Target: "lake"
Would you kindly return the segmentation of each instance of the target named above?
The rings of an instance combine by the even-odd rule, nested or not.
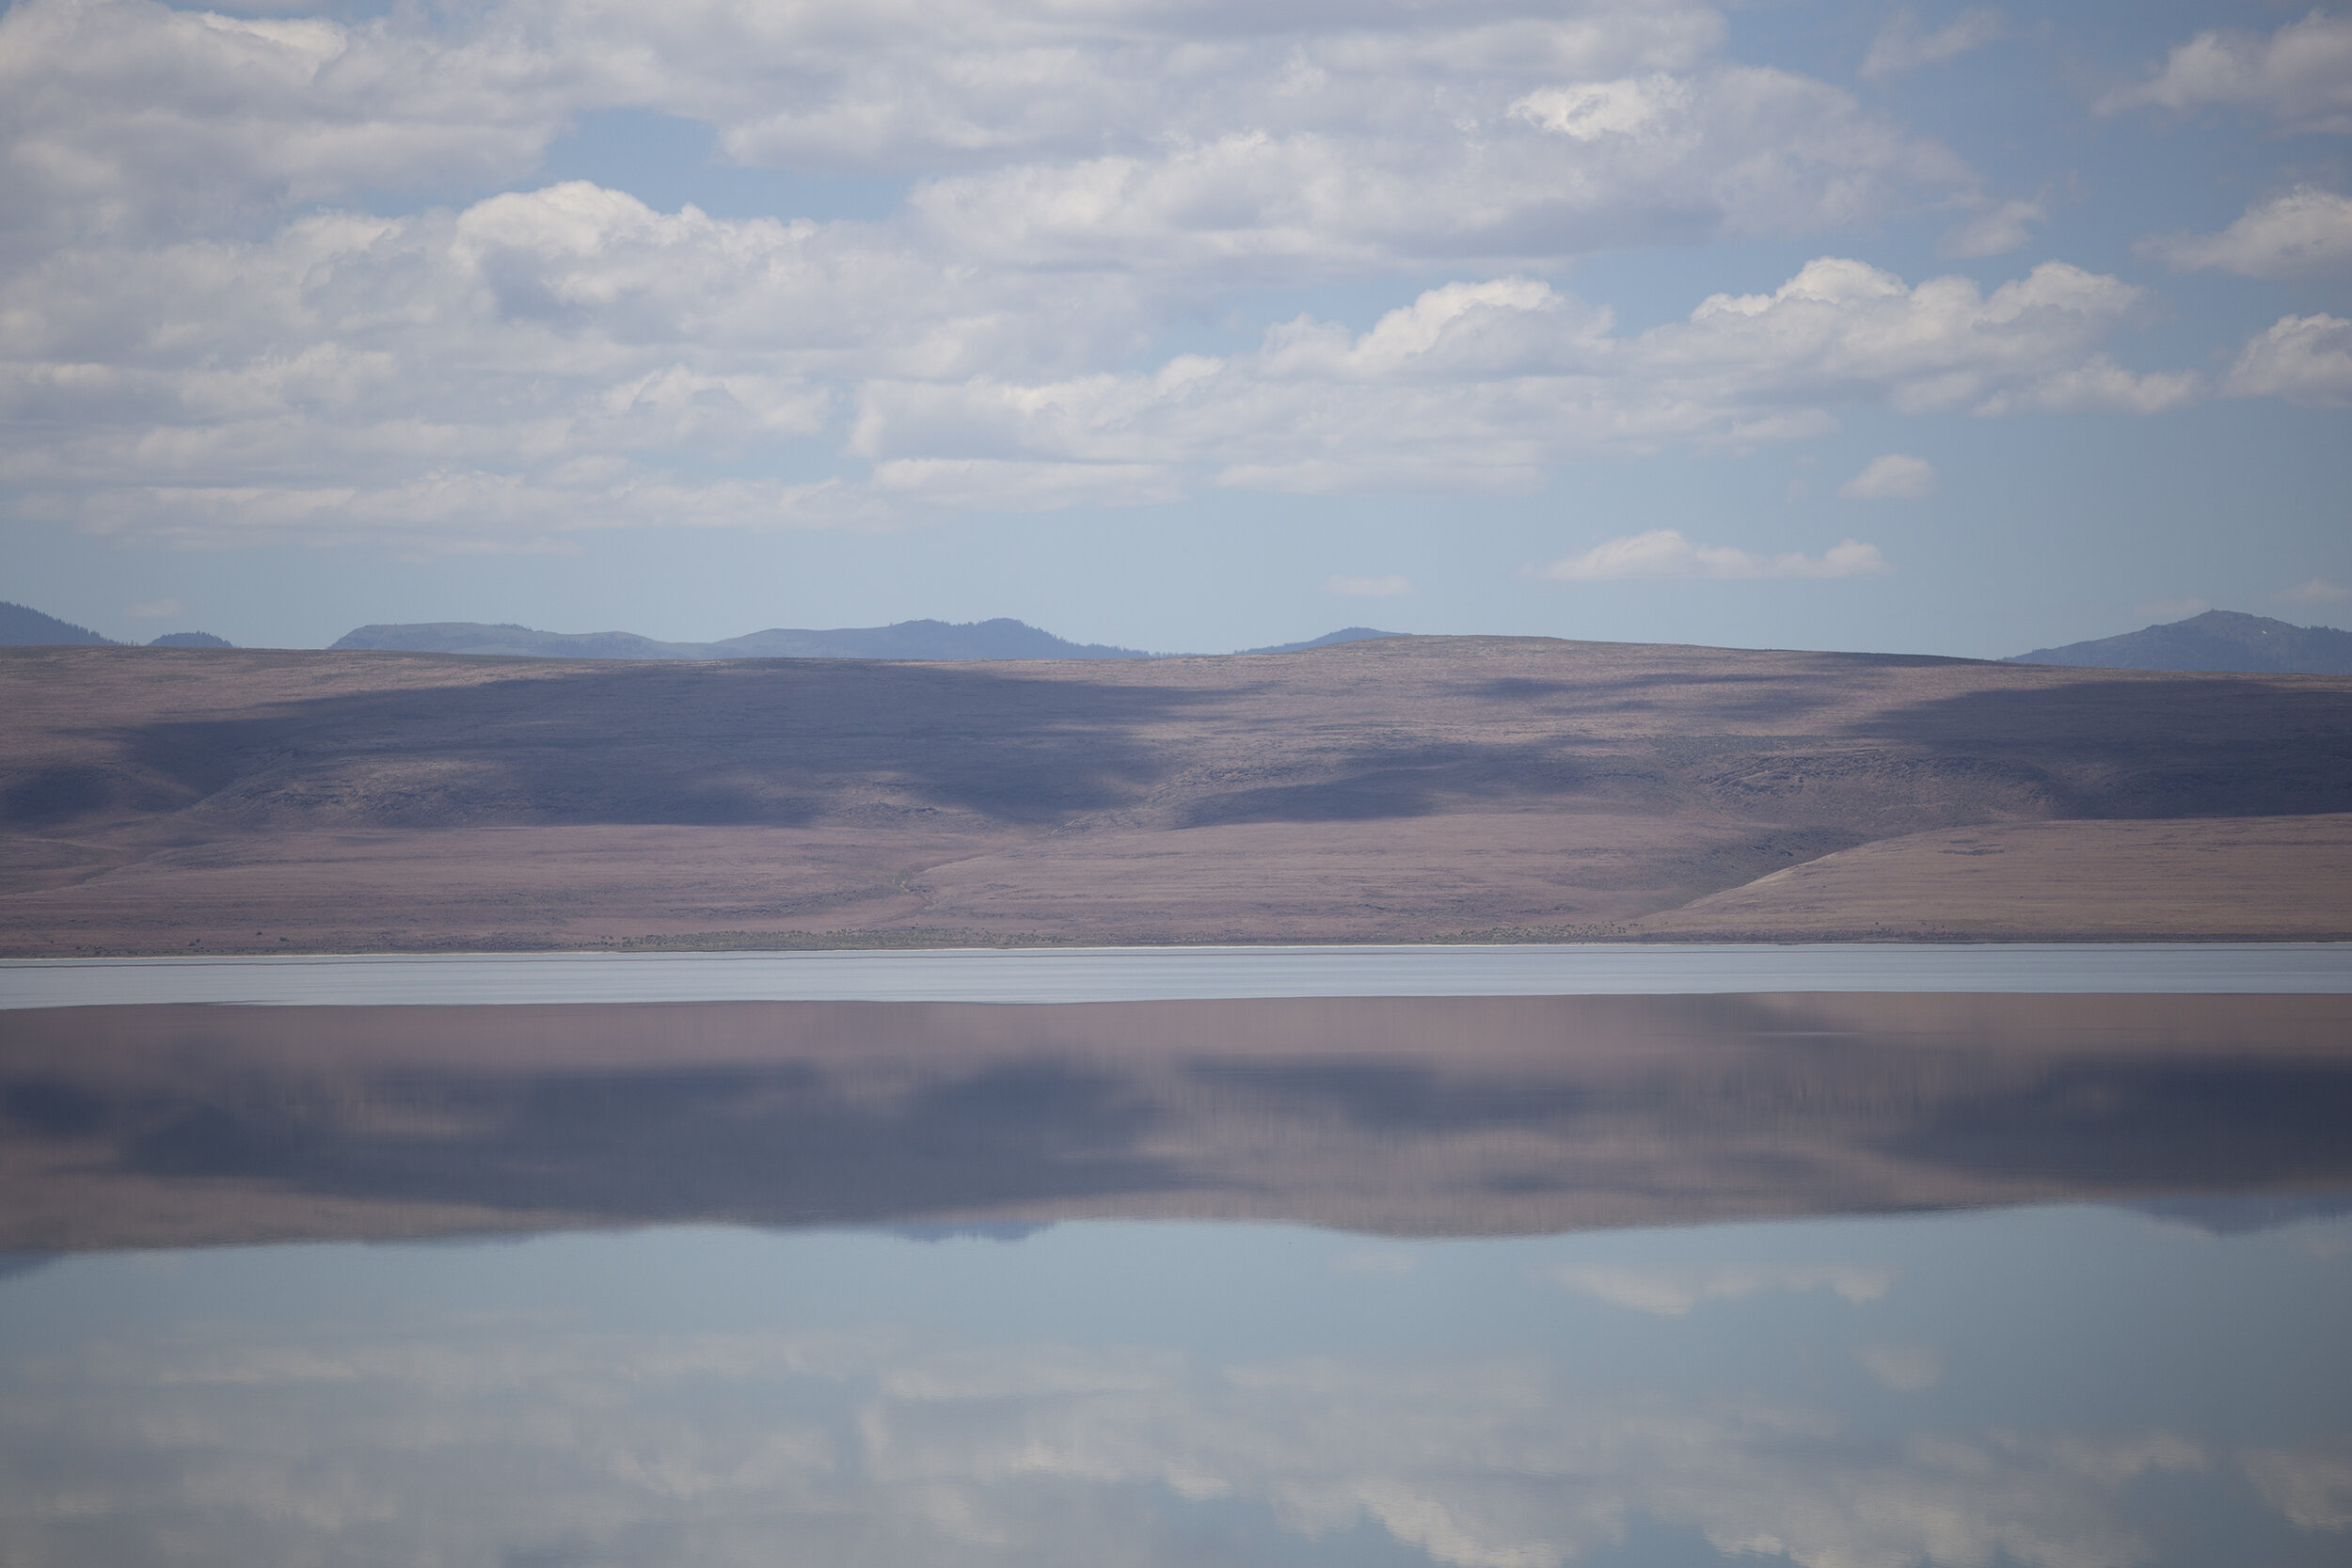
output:
[[[2344,947],[1908,949],[1335,949],[231,960],[0,965],[0,1562],[84,1563],[1636,1564],[1795,1561],[1810,1568],[2344,1562],[2352,1542],[2352,958]]]

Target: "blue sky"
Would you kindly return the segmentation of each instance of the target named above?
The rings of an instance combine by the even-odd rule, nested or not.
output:
[[[1987,8],[1820,3],[1019,0],[776,6],[745,0],[173,8],[139,0],[19,0],[0,19],[0,594],[128,639],[198,626],[251,645],[320,645],[361,622],[476,619],[706,640],[761,627],[1014,615],[1080,640],[1217,652],[1340,626],[2001,655],[2219,607],[2352,626],[2352,11],[2256,3]]]

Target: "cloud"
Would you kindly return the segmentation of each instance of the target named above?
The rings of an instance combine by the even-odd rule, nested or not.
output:
[[[1837,491],[1840,497],[1852,499],[1922,499],[1934,494],[1939,477],[1931,463],[1915,456],[1889,453],[1875,458]]]
[[[140,603],[124,608],[123,613],[132,619],[158,620],[169,618],[183,614],[183,607],[176,598],[166,597]]]
[[[2222,389],[2231,396],[2277,396],[2307,407],[2339,407],[2352,404],[2352,321],[2327,314],[2284,317],[2248,342],[2227,376]]]
[[[2208,106],[2242,108],[2262,116],[2280,133],[2352,133],[2352,16],[2331,16],[2316,11],[2282,26],[2267,37],[2238,31],[2209,30],[2172,49],[2164,66],[2144,82],[2106,95],[2096,107],[2106,115],[2144,107],[2184,114]]]
[[[2303,1449],[2267,1449],[2248,1451],[2240,1462],[2265,1500],[2297,1527],[2307,1530],[2352,1530],[2352,1452]]]
[[[1905,1393],[1922,1392],[1936,1386],[1944,1377],[1945,1366],[1941,1353],[1930,1346],[1905,1345],[1867,1345],[1855,1348],[1854,1358],[1877,1383],[1892,1391]]]
[[[1857,71],[1864,80],[1883,79],[1950,59],[2007,37],[2007,25],[1998,12],[1983,9],[1966,10],[1945,26],[1932,32],[1922,31],[1915,14],[1907,8],[1900,11],[1878,33]]]
[[[1992,204],[1947,232],[1940,245],[1946,254],[1965,258],[1979,258],[2008,253],[2027,245],[2032,238],[2030,225],[2046,221],[2048,214],[2045,200],[2016,199]]]
[[[1834,432],[1842,407],[2019,413],[2161,409],[2195,395],[2194,376],[2125,371],[2106,353],[2141,296],[2121,281],[2052,263],[1985,293],[1964,277],[1918,284],[1825,256],[1771,296],[1714,296],[1684,321],[1633,334],[1538,275],[1611,246],[1816,231],[1979,198],[1969,167],[1822,80],[1727,59],[1722,14],[1699,4],[1505,0],[1467,12],[1386,0],[1336,20],[1314,0],[1235,11],[1123,0],[1075,8],[1026,4],[595,7],[552,0],[392,9],[368,21],[223,19],[135,0],[29,0],[0,14],[0,493],[14,510],[107,535],[207,547],[296,540],[434,551],[568,549],[596,529],[895,527],[961,512],[1162,503],[1216,485],[1287,493],[1531,493],[1566,462],[1680,451],[1738,453]],[[510,190],[580,116],[623,107],[707,124],[724,158],[910,178],[904,208],[877,222],[717,217],[579,181]],[[1221,289],[1439,275],[1362,333],[1304,316],[1229,353],[1147,359],[1152,344]],[[359,211],[381,191],[407,192],[400,216]]]
[[[1805,1291],[1825,1289],[1856,1305],[1882,1299],[1896,1278],[1893,1269],[1873,1265],[1840,1264],[1816,1266],[1759,1264],[1682,1268],[1666,1268],[1616,1265],[1566,1266],[1552,1271],[1551,1278],[1570,1290],[1613,1305],[1661,1315],[1681,1317],[1702,1302],[1734,1300],[1771,1291]]]
[[[268,214],[391,191],[481,195],[527,177],[580,115],[612,109],[649,110],[707,124],[722,156],[742,165],[919,179],[914,207],[960,253],[1047,265],[1073,258],[1267,277],[1357,277],[1407,258],[1558,260],[1616,245],[1685,242],[1711,231],[1783,233],[1842,225],[1953,195],[1972,183],[1964,163],[1816,79],[1725,62],[1722,14],[1704,4],[1592,0],[1572,9],[1511,0],[1461,14],[1388,4],[1334,14],[1309,0],[1234,10],[1120,0],[1072,8],[993,0],[946,7],[711,0],[659,10],[543,0],[500,0],[471,8],[399,8],[366,23],[193,15],[144,0],[29,0],[0,16],[0,126],[15,154],[0,173],[0,229],[40,245],[246,231]],[[1598,106],[1547,123],[1514,111],[1541,94]],[[1629,92],[1656,107],[1654,136],[1603,134],[1639,109]]]
[[[1324,593],[1345,597],[1391,597],[1406,595],[1414,592],[1412,583],[1404,576],[1391,574],[1380,576],[1333,575],[1324,584]]]
[[[2303,606],[2336,604],[2352,601],[2352,590],[2314,577],[2273,595],[2280,602]]]
[[[888,526],[951,512],[1166,501],[1209,484],[1311,494],[1404,488],[1448,494],[1534,490],[1561,463],[1679,449],[1736,451],[1830,433],[1843,405],[1994,413],[2162,409],[2193,393],[2193,376],[2122,371],[2101,349],[2141,298],[2121,281],[2050,262],[1987,293],[1962,277],[1916,285],[1851,261],[1817,260],[1771,295],[1710,296],[1684,321],[1622,336],[1607,311],[1523,275],[1426,289],[1359,333],[1305,317],[1268,328],[1254,350],[1178,356],[1151,370],[1103,370],[1133,350],[1138,283],[1120,271],[1040,274],[964,266],[892,225],[716,219],[691,207],[663,214],[623,193],[576,182],[393,219],[317,214],[262,239],[68,253],[0,278],[0,410],[21,434],[0,436],[0,479],[28,514],[68,518],[95,532],[210,546],[299,538],[433,549],[553,548],[582,530],[635,526],[739,527]]]
[[[2305,184],[2248,212],[2218,234],[2160,236],[2142,241],[2137,249],[2165,261],[2175,271],[2217,270],[2247,277],[2280,279],[2328,277],[2352,273],[2352,198]]]
[[[2140,602],[2134,605],[2133,613],[2149,616],[2159,622],[2169,622],[2195,616],[2212,609],[2211,603],[2203,598],[2194,596]]]

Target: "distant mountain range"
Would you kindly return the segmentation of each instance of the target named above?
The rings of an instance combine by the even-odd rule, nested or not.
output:
[[[715,642],[665,642],[625,632],[566,634],[540,631],[516,625],[456,623],[368,626],[356,629],[331,645],[336,650],[371,649],[573,658],[691,660],[753,657],[794,657],[921,660],[1133,658],[1150,657],[1139,650],[1069,641],[1010,618],[965,624],[919,619],[881,627],[819,630],[773,628]]]
[[[752,657],[793,657],[929,660],[1132,659],[1152,657],[1143,651],[1108,645],[1074,643],[1011,618],[965,624],[919,619],[880,627],[818,630],[773,628],[715,642],[665,642],[625,632],[566,634],[540,631],[515,625],[455,623],[366,626],[332,644],[339,650],[368,649],[600,659],[708,659]],[[1352,626],[1308,641],[1245,650],[1248,653],[1283,653],[1393,634]]]
[[[2179,622],[2151,626],[2135,632],[2026,653],[2004,662],[2161,671],[2352,674],[2352,632],[2319,626],[2302,627],[2267,617],[2214,610]]]
[[[80,645],[126,646],[87,628],[17,604],[0,601],[0,646]],[[199,631],[166,633],[146,645],[159,647],[203,647],[227,648],[233,645],[215,635]]]
[[[336,650],[383,650],[596,659],[688,660],[759,657],[856,658],[930,661],[1066,659],[1132,659],[1154,657],[1139,649],[1072,642],[1012,618],[970,623],[915,620],[877,627],[820,629],[772,628],[714,642],[668,642],[621,631],[565,635],[510,624],[453,623],[382,624],[360,626],[330,645]],[[0,645],[124,645],[87,628],[18,604],[0,602]],[[1240,651],[1254,654],[1287,653],[1395,634],[1355,626],[1307,641]],[[228,648],[233,645],[210,632],[187,631],[159,635],[148,646]]]

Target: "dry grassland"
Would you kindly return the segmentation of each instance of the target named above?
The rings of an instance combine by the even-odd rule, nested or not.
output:
[[[2352,678],[2100,672],[1939,659],[1498,639],[1406,638],[1279,655],[1120,662],[918,664],[805,660],[634,664],[403,654],[77,648],[0,649],[0,954],[40,955],[933,941],[1252,942],[1464,938],[2352,938]]]

